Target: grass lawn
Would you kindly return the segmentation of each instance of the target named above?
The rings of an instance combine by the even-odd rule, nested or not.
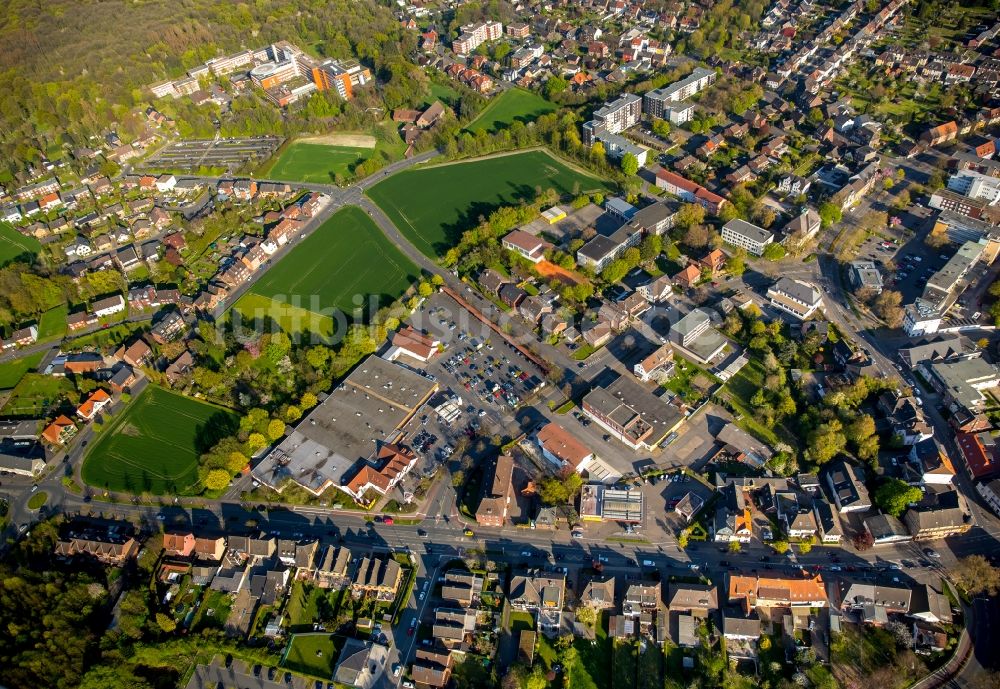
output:
[[[47,493],[43,491],[40,491],[33,494],[29,499],[27,503],[27,507],[32,510],[40,509],[47,501]]]
[[[296,634],[292,636],[287,652],[281,663],[283,667],[295,672],[328,679],[333,675],[333,665],[336,661],[339,654],[341,643],[333,634],[321,633]]]
[[[196,617],[192,624],[192,631],[207,627],[222,629],[230,613],[232,604],[232,596],[226,592],[206,589]]]
[[[662,677],[664,656],[661,646],[655,643],[647,642],[645,650],[640,652],[638,659],[637,688],[642,689],[661,689],[663,685]]]
[[[39,319],[38,332],[38,341],[44,341],[60,338],[64,336],[67,330],[68,305],[65,303],[43,313]]]
[[[369,132],[331,132],[330,137],[349,136],[356,134],[375,137],[375,147],[343,145],[336,143],[336,138],[325,143],[321,137],[289,142],[278,151],[277,156],[259,168],[257,175],[262,178],[313,183],[333,184],[337,175],[347,180],[354,178],[354,166],[376,155],[383,155],[389,162],[401,159],[406,148],[392,121],[380,125],[381,132],[374,129]],[[341,138],[342,144],[361,143],[357,141],[345,141]]]
[[[308,586],[297,579],[293,585],[286,611],[289,622],[289,626],[293,629],[298,626],[312,626],[317,616],[319,600],[324,596],[324,591],[316,587]]]
[[[74,389],[72,383],[67,379],[33,373],[24,373],[22,378],[15,386],[10,398],[0,411],[2,415],[29,417],[42,417],[66,395]]]
[[[156,494],[190,494],[198,491],[198,458],[223,437],[233,432],[238,416],[229,410],[149,385],[118,418],[109,424],[91,445],[83,463],[82,476],[85,482],[96,487],[137,493],[146,491]]]
[[[390,242],[363,210],[351,206],[341,209],[262,276],[247,294],[237,302],[236,307],[244,317],[269,316],[289,332],[313,331],[328,335],[333,328],[333,310],[340,310],[362,319],[371,312],[368,299],[376,298],[375,308],[386,305],[401,295],[419,276],[418,268]],[[360,313],[354,312],[359,303],[364,305]]]
[[[443,84],[433,83],[430,86],[430,96],[425,102],[425,106],[430,106],[434,100],[441,100],[444,104],[454,105],[460,98],[460,94],[455,89]]]
[[[612,686],[616,689],[623,687],[635,687],[637,675],[637,644],[631,641],[619,641],[613,643],[612,671],[613,679]]]
[[[579,662],[573,665],[570,672],[570,685],[576,689],[612,689],[612,681],[611,662],[612,650],[611,641],[607,635],[608,614],[602,612],[596,631],[596,638],[593,643],[585,639],[574,639],[574,646],[578,653]]]
[[[8,362],[0,363],[0,389],[9,389],[15,387],[29,370],[33,370],[40,364],[45,352],[40,352],[26,357],[13,360]]]
[[[374,154],[376,149],[329,145],[317,143],[292,142],[281,154],[267,172],[267,176],[272,179],[325,184],[333,183],[336,174],[349,179],[353,174],[353,168]]]
[[[544,151],[537,150],[470,161],[406,170],[389,177],[368,190],[369,197],[383,209],[409,241],[427,256],[437,259],[460,240],[462,232],[478,224],[479,220],[500,206],[535,199],[538,190],[552,188],[561,196],[592,190],[608,190],[607,183],[586,173],[574,170]]]
[[[0,221],[0,265],[4,265],[22,256],[32,256],[38,253],[41,247],[40,243],[32,237],[25,236],[16,230],[8,223]]]
[[[536,119],[542,115],[556,110],[556,105],[539,95],[521,88],[507,89],[492,99],[475,120],[468,125],[467,129],[474,133],[481,131],[493,132],[507,128],[515,121],[527,123]]]
[[[511,611],[510,616],[510,628],[513,633],[518,633],[522,631],[533,631],[536,627],[532,613],[521,611]]]

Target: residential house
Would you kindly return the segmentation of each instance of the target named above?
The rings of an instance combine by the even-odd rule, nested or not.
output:
[[[98,318],[106,317],[125,310],[125,299],[120,295],[114,295],[114,296],[96,301],[91,304],[91,312]]]
[[[447,648],[454,648],[462,646],[465,642],[467,637],[474,632],[476,623],[476,615],[474,611],[460,609],[436,608],[434,614],[434,621],[432,627],[432,635],[435,640]]]
[[[866,517],[863,521],[863,527],[871,537],[874,545],[879,545],[909,541],[912,537],[900,520],[890,515],[881,513]]]
[[[189,532],[177,533],[169,532],[163,534],[163,550],[166,555],[177,557],[189,557],[193,554],[196,540],[194,534]]]
[[[642,382],[648,382],[652,380],[661,383],[672,377],[675,369],[673,348],[668,344],[664,344],[655,350],[648,356],[633,366],[633,374]]]
[[[352,578],[350,574],[350,568],[352,561],[352,554],[347,548],[327,545],[323,550],[316,563],[313,573],[314,580],[317,586],[327,589],[340,590],[350,585]]]
[[[553,422],[549,422],[536,432],[535,440],[544,457],[555,465],[559,472],[569,472],[584,473],[588,465],[594,457],[594,453],[564,428]]]
[[[565,579],[563,575],[533,574],[516,574],[511,577],[510,585],[509,602],[513,609],[536,612],[538,629],[545,633],[558,633],[561,626],[561,615],[564,599]]]
[[[443,578],[440,596],[443,601],[466,608],[472,607],[478,603],[480,593],[483,587],[483,580],[480,576],[466,570],[449,570]]]
[[[813,508],[815,519],[818,529],[821,542],[825,544],[837,545],[841,543],[843,538],[843,530],[838,513],[835,507],[825,500],[818,499],[813,501]]]
[[[759,575],[729,574],[728,599],[731,604],[742,604],[745,610],[751,610],[755,608],[825,607],[829,604],[824,581],[819,573],[813,575],[795,576],[784,576],[780,574],[763,576]]]
[[[86,421],[92,420],[103,409],[112,403],[112,398],[107,392],[101,389],[97,389],[89,395],[87,399],[77,408],[77,415]]]
[[[792,315],[800,320],[805,320],[822,307],[822,294],[819,289],[809,283],[784,276],[768,289],[767,295],[772,306]]]
[[[667,606],[671,613],[678,612],[688,613],[699,618],[706,618],[719,607],[718,590],[715,585],[707,584],[672,584],[668,587]]]
[[[121,566],[137,555],[141,547],[138,541],[121,531],[114,532],[102,530],[98,533],[94,530],[89,530],[78,535],[71,531],[67,537],[60,538],[55,544],[54,555],[60,558],[71,559],[80,557],[93,559],[105,565]]]
[[[694,493],[689,491],[679,500],[674,508],[674,512],[680,516],[686,524],[690,524],[701,509],[705,503],[704,499]]]
[[[394,598],[402,579],[402,568],[395,560],[387,556],[378,556],[370,555],[362,558],[355,573],[351,588],[352,593],[355,597],[369,596],[381,601],[391,602]]]
[[[420,686],[441,689],[448,686],[454,665],[451,653],[419,648],[416,652],[414,661],[410,670],[410,675],[413,682]]]
[[[690,264],[671,278],[672,282],[679,285],[685,289],[689,289],[695,286],[701,279],[701,270],[694,264]]]
[[[853,580],[845,579],[839,581],[836,588],[836,607],[846,613],[852,613],[866,623],[881,625],[887,624],[889,614],[907,614],[911,600],[911,588],[890,581],[874,580]]]
[[[193,554],[196,559],[216,562],[221,561],[226,549],[226,539],[220,536],[215,538],[207,537],[195,537],[194,541]]]
[[[141,338],[136,340],[127,347],[123,346],[118,349],[115,353],[115,358],[125,362],[135,368],[140,368],[150,363],[153,355],[151,348]]]
[[[862,469],[856,465],[850,464],[843,459],[839,459],[831,464],[825,474],[826,480],[839,512],[865,511],[871,508],[871,502],[866,488]]]
[[[747,543],[751,541],[753,530],[753,520],[750,506],[751,502],[750,498],[743,488],[733,483],[729,483],[721,488],[721,498],[716,509],[714,521],[714,541],[719,542],[734,542]]]
[[[512,482],[514,466],[513,457],[506,455],[501,455],[496,458],[490,470],[484,478],[482,485],[482,495],[475,515],[477,523],[481,526],[501,527],[505,524],[508,514],[510,503],[513,498],[513,489]]]
[[[599,610],[606,610],[614,608],[616,604],[615,591],[615,576],[598,574],[588,579],[579,598],[579,604]]]
[[[357,689],[376,689],[385,674],[385,667],[389,657],[389,649],[385,646],[369,641],[364,641],[354,638],[348,638],[345,642],[335,667],[332,679],[338,684]]]
[[[53,445],[64,445],[75,436],[78,430],[75,424],[71,419],[64,415],[60,415],[50,424],[44,429],[41,435],[43,439]]]

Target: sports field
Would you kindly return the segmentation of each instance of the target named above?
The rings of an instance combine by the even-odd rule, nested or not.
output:
[[[352,170],[355,165],[365,160],[373,154],[375,149],[302,142],[295,142],[288,145],[277,160],[265,173],[270,179],[328,184],[333,183],[336,174],[348,179],[353,175]]]
[[[35,238],[23,235],[6,222],[0,222],[0,266],[4,265],[18,257],[27,254],[36,255],[42,246]]]
[[[330,313],[335,309],[363,319],[371,312],[369,299],[373,296],[379,308],[399,297],[420,276],[417,267],[390,242],[363,210],[355,206],[348,206],[337,212],[263,275],[246,295],[237,302],[235,307],[244,318],[270,317],[289,333],[309,331],[329,336],[335,323]],[[355,308],[360,305],[363,309],[356,315]]]
[[[123,413],[109,423],[91,444],[82,468],[82,476],[85,482],[95,487],[138,493],[146,491],[156,494],[189,494],[197,492],[199,458],[221,438],[235,431],[239,417],[229,410],[174,393],[150,384],[142,392]]]
[[[469,124],[467,129],[474,133],[482,130],[493,132],[507,128],[517,120],[527,124],[542,115],[556,110],[556,105],[539,95],[527,90],[519,88],[513,88],[505,91],[492,99],[476,119]]]
[[[609,188],[605,182],[584,172],[575,170],[543,151],[537,150],[470,161],[402,171],[377,184],[366,192],[382,209],[409,240],[428,257],[438,258],[459,241],[462,232],[474,226],[497,207],[535,199],[538,191],[551,188],[561,195]]]

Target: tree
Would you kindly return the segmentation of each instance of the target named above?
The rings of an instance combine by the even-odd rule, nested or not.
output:
[[[786,253],[785,248],[780,244],[776,242],[772,242],[765,247],[762,256],[765,259],[771,261],[777,261],[785,257]]]
[[[728,549],[730,553],[739,553],[742,549],[742,544],[738,541],[734,540],[729,542]]]
[[[429,283],[425,281],[421,281],[418,285],[418,294],[423,297],[430,296],[434,291],[432,287]]]
[[[628,176],[633,176],[638,172],[639,164],[635,155],[627,151],[622,157],[620,165],[623,173]]]
[[[808,554],[812,549],[813,545],[811,541],[804,541],[799,544],[799,550],[800,554]]]
[[[702,248],[709,245],[711,238],[711,234],[707,225],[697,224],[688,227],[684,236],[684,244],[693,248]]]
[[[173,618],[161,612],[157,612],[155,618],[158,626],[164,633],[171,633],[175,630],[177,625]]]
[[[606,151],[602,142],[598,141],[591,146],[589,156],[591,161],[597,163],[606,163]]]
[[[250,452],[255,452],[267,446],[267,440],[263,434],[255,432],[249,435],[246,444]]]
[[[596,611],[592,608],[587,606],[583,606],[576,609],[576,619],[580,622],[589,626],[592,626],[596,623],[597,617]]]
[[[289,405],[285,412],[285,418],[288,423],[293,423],[301,418],[302,414],[302,410],[297,406],[293,405]]]
[[[855,534],[851,542],[858,551],[865,551],[871,549],[874,544],[874,538],[870,532],[866,529],[863,528]]]
[[[273,419],[268,423],[267,430],[267,435],[273,442],[279,439],[284,435],[286,428],[285,423],[279,419]]]
[[[311,392],[307,392],[302,395],[300,402],[300,407],[303,409],[309,409],[315,406],[319,402],[315,394]]]
[[[785,554],[789,549],[789,543],[784,540],[778,540],[771,543],[771,546],[777,554]]]
[[[243,470],[249,462],[248,458],[242,452],[233,451],[228,455],[227,462],[227,469],[234,474]]]
[[[565,91],[569,83],[565,78],[558,76],[551,76],[545,83],[545,96],[550,99],[559,93]]]
[[[601,278],[609,283],[618,283],[628,272],[631,268],[626,261],[622,259],[615,259],[606,266],[601,273]]]
[[[973,596],[983,594],[994,596],[1000,592],[1000,568],[994,567],[983,555],[971,555],[958,560],[951,570],[951,575],[956,584],[968,594]]]
[[[840,222],[842,218],[842,212],[839,206],[830,202],[826,202],[821,204],[818,211],[821,219],[821,223],[824,228],[834,225]]]
[[[639,247],[640,256],[641,262],[647,262],[654,259],[659,256],[662,251],[662,240],[661,236],[655,234],[651,234],[643,239]]]
[[[808,434],[808,452],[811,459],[818,464],[822,464],[828,461],[843,451],[846,445],[846,439],[841,422],[837,418],[818,426],[815,430]]]
[[[892,328],[897,328],[901,326],[903,321],[902,296],[900,292],[893,290],[883,290],[875,299],[872,304],[874,312]]]
[[[225,489],[229,484],[231,477],[227,471],[220,469],[213,469],[206,474],[204,481],[205,488],[212,491],[219,491]]]
[[[701,205],[694,203],[686,203],[681,206],[676,215],[676,219],[675,224],[680,228],[685,230],[693,226],[698,225],[703,223],[705,219],[705,210]]]

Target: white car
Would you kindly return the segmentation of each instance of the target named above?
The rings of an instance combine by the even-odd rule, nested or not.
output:
[[[397,663],[392,666],[392,669],[393,677],[399,677],[401,673],[401,668],[400,664]]]

